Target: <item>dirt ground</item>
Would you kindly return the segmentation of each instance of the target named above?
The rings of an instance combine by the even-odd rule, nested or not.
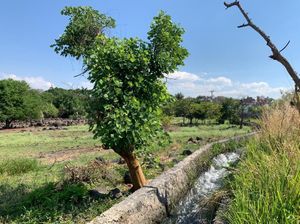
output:
[[[70,161],[78,157],[82,154],[101,152],[103,155],[103,153],[109,151],[107,150],[102,149],[104,148],[98,147],[96,148],[87,148],[71,149],[67,149],[58,151],[48,152],[43,152],[39,153],[38,158],[45,164],[51,164],[59,162]]]

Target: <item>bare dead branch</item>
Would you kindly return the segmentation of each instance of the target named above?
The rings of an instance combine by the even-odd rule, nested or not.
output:
[[[89,69],[85,69],[84,71],[79,74],[78,74],[73,77],[78,77],[84,75],[88,70]]]
[[[249,26],[250,25],[245,23],[239,26],[237,27],[240,28],[241,28]]]
[[[242,14],[246,20],[248,22],[247,23],[240,26],[239,27],[239,28],[249,26],[253,29],[266,41],[267,45],[271,50],[273,54],[269,57],[277,61],[283,65],[293,80],[295,84],[299,89],[300,87],[300,80],[297,73],[293,68],[289,62],[281,53],[288,45],[289,41],[283,49],[279,51],[275,44],[271,41],[270,37],[262,30],[252,22],[248,15],[242,7],[239,1],[235,1],[231,3],[228,3],[224,2],[226,9],[236,6]]]
[[[237,1],[230,3],[231,4],[224,2],[224,5],[227,7],[225,8],[229,8],[238,4],[240,2]]]
[[[279,52],[281,52],[286,49],[290,42],[290,39],[287,43]]]

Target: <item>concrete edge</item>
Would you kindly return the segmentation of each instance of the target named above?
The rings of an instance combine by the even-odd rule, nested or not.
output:
[[[176,205],[189,189],[192,180],[198,177],[201,167],[199,164],[203,155],[208,152],[212,145],[216,143],[224,143],[233,140],[238,140],[242,138],[248,138],[254,135],[256,133],[250,133],[248,134],[234,137],[218,141],[205,145],[167,171],[163,173],[152,181],[146,186],[135,192],[119,203],[115,205],[87,224],[131,224],[135,223],[146,224],[159,223],[163,218],[167,217],[173,205]]]

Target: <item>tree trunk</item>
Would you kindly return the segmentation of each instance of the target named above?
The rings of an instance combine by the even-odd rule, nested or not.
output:
[[[4,128],[9,129],[11,126],[12,121],[11,120],[7,120],[6,119]]]
[[[243,108],[242,108],[240,116],[241,116],[240,119],[240,129],[244,128],[243,127],[244,119],[244,112]]]
[[[122,157],[126,162],[129,170],[133,185],[133,189],[134,191],[146,185],[147,182],[142,170],[141,166],[140,166],[139,162],[136,157],[132,152],[128,153],[125,153],[121,155]]]

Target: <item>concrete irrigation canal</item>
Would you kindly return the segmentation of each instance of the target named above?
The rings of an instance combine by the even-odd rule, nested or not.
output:
[[[202,173],[199,177],[195,182],[193,187],[189,191],[185,197],[180,201],[172,215],[171,215],[162,223],[167,224],[175,224],[209,223],[213,221],[215,211],[214,206],[209,203],[212,199],[213,193],[217,192],[222,186],[224,178],[229,174],[229,170],[225,169],[232,163],[236,162],[239,158],[241,154],[234,152],[230,152],[232,153],[221,154],[217,156],[213,159],[212,164],[208,171]]]
[[[230,171],[226,168],[232,163],[237,162],[240,156],[240,149],[233,152],[227,152],[212,156],[211,153],[212,143],[204,146],[169,170],[150,182],[148,185],[137,191],[121,202],[94,219],[90,224],[115,224],[119,223],[126,224],[136,223],[143,224],[154,223],[171,224],[175,223],[182,224],[205,223],[212,223],[215,213],[215,207],[208,204],[214,193],[220,189],[223,181]],[[236,137],[232,140],[240,140],[251,136],[254,134],[247,134],[249,135]],[[226,143],[232,139],[228,139],[217,142],[220,143]],[[212,162],[207,168],[207,158]]]

